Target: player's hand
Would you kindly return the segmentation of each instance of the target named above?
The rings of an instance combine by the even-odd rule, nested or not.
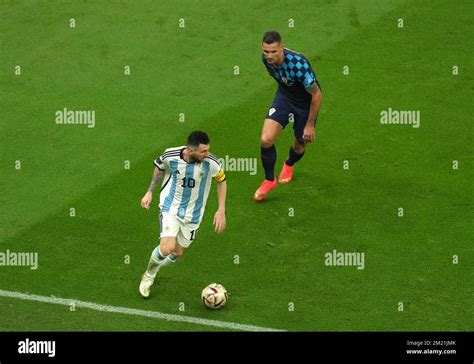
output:
[[[308,143],[309,142],[313,142],[315,138],[315,128],[314,126],[306,125],[304,129],[303,138],[304,141]]]
[[[141,201],[141,207],[145,209],[149,210],[151,202],[152,202],[152,192],[147,192],[144,196]]]
[[[222,233],[224,230],[226,226],[226,222],[225,213],[221,211],[218,210],[215,214],[214,217],[213,225],[215,226],[215,231],[218,233]]]

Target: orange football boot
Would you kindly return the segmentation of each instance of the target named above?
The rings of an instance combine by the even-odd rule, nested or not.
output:
[[[282,184],[286,184],[288,183],[292,180],[293,170],[293,166],[288,166],[285,161],[283,165],[282,171],[281,171],[278,182]]]
[[[277,183],[276,178],[272,181],[270,181],[266,179],[263,181],[261,185],[257,190],[254,195],[254,199],[257,201],[261,201],[265,199],[267,196],[268,192],[276,188],[277,187]]]

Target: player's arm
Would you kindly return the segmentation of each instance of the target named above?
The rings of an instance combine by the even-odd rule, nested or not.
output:
[[[226,179],[223,169],[215,177],[217,183],[218,205],[218,209],[214,216],[214,220],[213,223],[215,227],[215,231],[218,233],[222,233],[226,227],[225,208],[226,196],[227,188]]]
[[[310,142],[314,141],[315,135],[314,131],[317,118],[320,108],[322,100],[322,92],[315,81],[310,87],[305,90],[311,95],[311,102],[309,114],[304,131],[303,137],[306,141]]]
[[[157,167],[155,166],[151,183],[147,191],[143,197],[141,201],[141,207],[148,210],[150,206],[152,199],[152,195],[154,190],[163,176],[163,171]]]

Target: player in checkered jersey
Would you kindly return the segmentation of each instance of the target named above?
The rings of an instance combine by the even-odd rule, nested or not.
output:
[[[225,174],[217,157],[209,152],[210,144],[209,138],[205,132],[195,131],[189,135],[186,146],[165,149],[167,150],[154,161],[155,168],[151,184],[141,201],[141,208],[149,209],[152,199],[152,194],[159,181],[163,179],[160,195],[160,244],[153,250],[146,271],[143,275],[139,288],[140,294],[145,298],[149,296],[151,287],[159,269],[177,260],[191,244],[195,238],[202,220],[212,180],[217,181],[218,209],[214,216],[215,232],[220,233],[226,228],[225,205],[227,187]]]
[[[294,164],[303,157],[307,143],[313,142],[315,137],[315,124],[322,100],[322,94],[318,80],[308,60],[302,55],[284,47],[281,37],[277,31],[265,32],[262,42],[262,60],[268,72],[278,82],[278,88],[274,99],[265,119],[261,135],[261,157],[265,173],[265,179],[253,196],[256,201],[264,200],[269,192],[278,186],[274,173],[274,168],[277,156],[274,144],[280,132],[289,122],[293,120],[294,142],[289,152],[289,156],[284,163],[278,182],[283,184],[288,183],[292,180]]]

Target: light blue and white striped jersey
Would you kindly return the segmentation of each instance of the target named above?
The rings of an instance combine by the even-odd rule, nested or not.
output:
[[[159,206],[161,211],[174,215],[186,222],[196,223],[200,223],[203,217],[206,204],[210,189],[212,178],[215,178],[219,182],[225,181],[225,175],[221,165],[216,156],[210,153],[201,163],[194,162],[188,163],[183,158],[183,152],[187,146],[180,146],[182,147],[169,148],[160,156],[154,160],[155,166],[166,172],[163,182],[160,194],[160,202]]]

